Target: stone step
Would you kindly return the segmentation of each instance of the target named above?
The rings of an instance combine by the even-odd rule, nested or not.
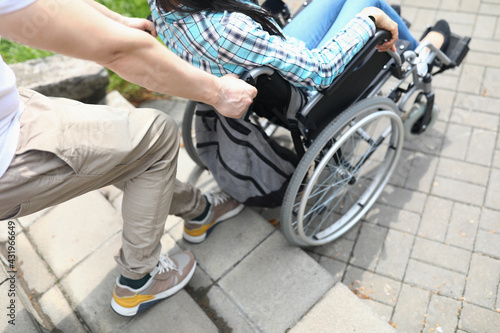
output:
[[[96,103],[106,95],[106,89],[109,82],[108,70],[94,62],[74,58],[61,55],[55,55],[44,58],[36,59],[10,65],[16,75],[17,85],[37,91],[47,96],[59,97],[63,97],[81,101],[87,103]]]
[[[394,333],[397,331],[392,326],[382,319],[346,286],[339,281],[323,297],[289,332],[292,333],[306,333],[313,332],[318,333],[325,332],[345,332],[343,333],[356,332],[389,333]]]

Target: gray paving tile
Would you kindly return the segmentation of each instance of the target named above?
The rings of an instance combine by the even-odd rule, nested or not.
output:
[[[469,45],[472,48],[477,51],[485,52],[489,52],[492,50],[496,50],[500,44],[500,42],[492,39],[479,39],[475,38],[473,39],[472,39]],[[491,30],[494,32],[495,30],[496,29]]]
[[[462,75],[459,81],[458,87],[458,91],[463,92],[477,94],[481,93],[482,82],[483,77],[485,73],[485,67],[483,66],[468,64],[463,64]]]
[[[423,209],[425,203],[426,195],[422,193],[413,191],[406,189],[399,188],[391,186],[386,186],[383,192],[379,198],[378,202],[397,208],[399,208],[418,213],[421,213]]]
[[[402,332],[417,332],[421,331],[424,325],[425,321],[424,315],[427,311],[430,296],[431,292],[423,289],[406,284],[402,284],[401,289],[396,306],[395,305],[394,314],[392,320],[397,326],[398,330]]]
[[[464,295],[466,301],[474,304],[492,309],[495,309],[495,302],[497,295],[497,288],[500,277],[500,260],[487,257],[476,254],[473,254]]]
[[[481,0],[461,0],[459,10],[470,12],[477,12],[479,9],[479,5],[480,7]]]
[[[165,331],[174,332],[207,333],[217,333],[219,331],[212,321],[207,317],[203,311],[193,299],[189,296],[185,290],[182,290],[168,299],[158,303],[146,311],[138,315],[123,327],[115,328],[114,332],[146,333],[153,332],[161,332]]]
[[[414,153],[413,151],[403,148],[398,163],[389,180],[388,184],[398,187],[404,187],[411,170],[412,162],[411,157]]]
[[[33,224],[35,222],[41,217],[51,210],[54,207],[51,207],[47,208],[29,215],[21,217],[17,219],[23,228],[27,228]]]
[[[457,93],[456,97],[455,106],[467,110],[471,112],[475,110],[490,113],[496,115],[500,114],[500,110],[498,108],[498,103],[500,102],[498,99],[490,97],[485,98],[484,96],[480,95],[461,93]]]
[[[500,232],[500,211],[487,209],[488,208],[483,208],[481,215],[480,223],[480,227],[483,229],[490,231]]]
[[[390,324],[393,328],[398,328],[394,326],[390,319],[392,315],[394,309],[393,306],[388,305],[371,299],[361,299],[362,303],[369,307],[374,313],[378,315],[379,318],[385,322]]]
[[[484,88],[488,96],[494,97],[496,98],[500,97],[500,91],[499,93],[500,85],[500,68],[492,68],[500,65],[494,62],[500,60],[500,55],[486,54],[489,61],[489,66],[493,67],[487,67],[484,80]]]
[[[40,305],[43,312],[50,318],[54,328],[63,332],[69,332],[82,333],[86,331],[71,308],[61,291],[57,286],[54,286],[43,295],[40,299]]]
[[[23,278],[26,282],[29,289],[39,294],[42,294],[55,284],[56,278],[49,272],[48,268],[36,252],[27,238],[24,233],[18,235],[16,240],[17,246],[17,258],[19,267],[23,273]]]
[[[321,301],[307,313],[299,323],[289,331],[290,333],[327,332],[376,332],[380,333],[385,332],[395,332],[394,328],[387,323],[383,321],[350,292],[348,288],[339,283],[327,293]]]
[[[413,31],[415,32],[419,32],[423,31],[426,27],[430,25],[431,26],[435,23],[437,14],[435,10],[425,9],[421,9],[419,5],[417,8],[417,13],[413,21],[412,22],[412,26],[414,27]],[[415,36],[420,36],[420,34],[418,33],[414,33]],[[417,30],[417,26],[419,30]]]
[[[454,297],[460,297],[462,296],[465,284],[465,275],[448,270],[412,259],[410,259],[405,277],[404,282],[408,283],[412,283],[423,288],[440,294],[445,296]]]
[[[428,155],[438,156],[445,142],[446,138],[445,134],[446,132],[447,123],[444,122],[439,120],[427,131],[416,139],[412,141],[406,141],[404,147],[406,149],[413,151],[422,153]]]
[[[472,304],[464,303],[461,313],[458,328],[468,332],[493,332],[497,331],[500,326],[500,314],[495,311],[485,309]]]
[[[429,196],[423,214],[418,232],[421,237],[423,237],[440,241],[444,241],[445,239],[449,220],[451,217],[453,205],[452,201],[433,196]]]
[[[11,277],[12,273],[7,273],[4,269],[3,264],[0,264],[0,293],[3,297],[0,297],[0,307],[2,311],[0,323],[0,331],[7,333],[15,333],[38,332],[38,326],[31,314],[25,307],[22,302],[19,291],[16,289],[21,287],[20,286],[17,281],[17,276],[11,281]],[[14,291],[16,296],[10,295]]]
[[[488,182],[490,169],[484,166],[473,164],[469,162],[458,161],[453,159],[441,158],[439,161],[439,163],[436,174],[445,177],[463,181],[479,185],[486,186]]]
[[[485,129],[473,129],[472,133],[471,138],[467,152],[466,160],[472,163],[480,164],[486,166],[491,166],[492,162],[492,157],[494,153],[495,147],[496,132],[484,130]]]
[[[335,241],[328,244],[315,248],[314,251],[315,253],[345,262],[348,262],[350,256],[354,246],[354,241],[345,238],[341,238]]]
[[[366,221],[378,225],[393,229],[412,234],[416,233],[418,229],[420,219],[420,215],[416,213],[404,210],[399,209],[381,204],[375,204],[369,212],[365,218]]]
[[[500,210],[500,191],[497,190],[500,188],[500,170],[492,169],[489,184],[487,190],[485,202],[485,206],[496,210]]]
[[[479,128],[491,131],[497,131],[499,123],[499,116],[497,115],[485,112],[466,110],[468,109],[454,108],[450,121],[454,123],[461,124],[466,126],[470,126],[475,128]]]
[[[475,26],[473,34],[471,37],[474,38],[480,38],[489,39],[493,38],[494,32],[494,30],[496,26],[497,21],[497,17],[488,15],[478,15],[477,18],[477,22]]]
[[[330,273],[334,280],[334,282],[340,282],[343,277],[347,267],[347,263],[343,262],[327,257],[321,257],[319,261],[319,264]]]
[[[392,279],[349,265],[344,279],[342,282],[346,285],[361,298],[365,298],[372,299],[387,305],[394,306],[396,303],[400,288],[401,288],[401,283]]]
[[[454,90],[446,90],[450,88],[449,86],[444,89],[434,87],[435,93],[435,104],[439,107],[440,111],[438,120],[439,119],[443,121],[448,122],[451,116],[453,108],[453,103],[456,98],[456,94]],[[450,78],[455,81],[454,84],[459,84],[455,76]]]
[[[334,281],[330,274],[300,249],[290,246],[279,232],[275,232],[247,257],[219,281],[219,285],[229,297],[263,332],[282,332],[288,328],[294,326],[305,312],[319,300],[332,286]]]
[[[61,286],[70,299],[75,308],[81,315],[86,323],[93,332],[111,332],[123,326],[132,319],[123,317],[113,312],[110,306],[110,303],[116,278],[119,276],[119,271],[116,263],[113,257],[121,246],[121,235],[117,234],[111,239],[72,270],[71,273],[61,280]]]
[[[38,251],[47,262],[57,277],[61,277],[113,235],[117,233],[122,227],[122,218],[99,192],[94,191],[59,205],[43,216],[35,224],[30,227],[29,235]]]
[[[457,326],[461,308],[461,302],[450,298],[434,294],[433,294],[429,305],[428,314],[425,325],[425,332],[431,332],[433,328],[435,333],[441,330],[443,332],[454,332]]]
[[[480,208],[459,203],[455,203],[452,216],[448,226],[448,230],[445,242],[453,245],[470,250],[472,250],[474,245],[479,223]]]
[[[358,267],[370,270],[374,270],[379,259],[388,230],[385,228],[370,224],[363,223],[361,229],[360,234],[357,240],[351,257],[349,263]]]
[[[472,127],[455,124],[449,124],[445,137],[442,150],[441,151],[441,156],[447,157],[460,160],[464,160],[466,156],[466,148],[469,144],[470,138],[472,131]]]
[[[179,243],[182,248],[187,249],[193,252],[199,264],[213,280],[218,280],[263,241],[267,237],[273,232],[277,232],[273,226],[257,214],[252,209],[246,209],[233,218],[222,223],[215,228],[204,242],[199,244],[191,244],[182,240],[182,224],[179,224],[170,232]]]
[[[492,167],[499,169],[500,169],[500,150],[498,149],[496,149],[494,153],[493,159],[492,162]]]
[[[216,315],[224,321],[224,325],[227,327],[227,331],[247,333],[254,332],[258,332],[258,328],[252,323],[249,320],[246,316],[227,296],[220,287],[214,285],[207,294],[210,308],[214,311]]]
[[[477,237],[474,250],[481,253],[485,254],[490,255],[496,258],[500,258],[500,233],[493,232],[480,229],[477,234]]]
[[[388,232],[383,245],[375,271],[376,273],[393,278],[397,280],[401,281],[405,273],[406,267],[414,241],[415,236],[404,233],[400,231],[390,229]]]
[[[423,154],[424,153],[416,152],[412,158],[412,165],[405,186],[405,188],[422,192],[426,193],[429,192],[432,185],[432,183],[437,166],[438,160],[435,156]]]
[[[434,195],[439,196],[456,201],[479,206],[482,206],[486,192],[486,188],[482,186],[477,185],[458,180],[449,179],[441,176],[436,176],[433,185],[431,192]]]
[[[470,252],[453,246],[417,237],[412,252],[412,258],[428,263],[465,274],[467,273],[471,256]],[[460,257],[460,261],[456,259]]]

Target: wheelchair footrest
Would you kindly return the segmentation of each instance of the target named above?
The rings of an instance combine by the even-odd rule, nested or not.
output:
[[[449,45],[445,53],[451,61],[451,65],[443,65],[439,59],[436,59],[436,63],[438,67],[440,67],[439,73],[447,69],[456,67],[460,65],[467,54],[469,50],[469,46],[468,45],[471,39],[470,37],[462,37],[452,33],[451,36]]]

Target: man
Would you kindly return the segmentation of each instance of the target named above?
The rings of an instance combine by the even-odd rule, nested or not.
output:
[[[196,234],[204,239],[210,226],[235,215],[244,207],[225,195],[203,195],[196,189],[175,179],[178,146],[178,130],[173,120],[159,111],[147,109],[129,111],[103,106],[92,106],[61,98],[48,98],[30,90],[22,89],[17,90],[13,73],[0,57],[0,220],[19,217],[62,202],[107,185],[114,184],[124,190],[122,215],[124,220],[122,246],[116,259],[121,269],[121,275],[117,280],[112,302],[113,309],[121,315],[129,316],[134,315],[184,287],[193,275],[196,265],[193,255],[188,251],[170,257],[160,254],[161,248],[160,240],[167,215],[174,214],[183,217]],[[240,117],[256,95],[256,90],[234,76],[216,77],[194,68],[175,56],[156,40],[153,25],[147,20],[126,18],[91,0],[0,0],[0,36],[26,45],[96,62],[112,70],[129,81],[159,92],[212,104],[222,114],[229,117]]]

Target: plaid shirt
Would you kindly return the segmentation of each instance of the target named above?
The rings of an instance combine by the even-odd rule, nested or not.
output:
[[[255,67],[266,65],[278,71],[284,78],[298,86],[321,89],[328,87],[336,76],[343,71],[345,66],[375,32],[375,26],[370,18],[359,15],[352,19],[342,31],[333,39],[327,42],[323,47],[310,50],[306,48],[303,42],[288,37],[284,40],[278,36],[271,35],[262,29],[261,25],[245,15],[237,12],[201,12],[193,14],[161,11],[156,5],[156,0],[148,0],[159,36],[173,52],[191,64],[217,76],[233,73],[239,75]]]

